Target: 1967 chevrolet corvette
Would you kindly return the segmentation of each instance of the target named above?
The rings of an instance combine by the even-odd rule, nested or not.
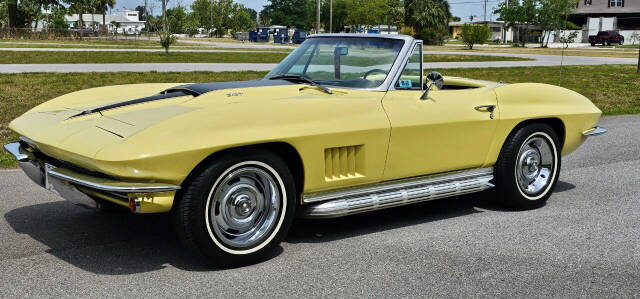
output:
[[[313,35],[261,80],[252,81],[194,84],[141,84],[95,88],[64,95],[37,106],[9,124],[21,138],[5,146],[33,181],[75,203],[106,209],[125,207],[136,213],[173,213],[179,236],[191,249],[219,265],[238,265],[262,260],[284,238],[295,217],[336,217],[480,191],[492,188],[492,196],[514,209],[540,208],[550,196],[559,176],[562,155],[570,154],[589,137],[607,132],[596,124],[602,112],[585,97],[564,88],[541,84],[506,84],[443,76],[433,72],[424,77],[422,42],[404,35]]]

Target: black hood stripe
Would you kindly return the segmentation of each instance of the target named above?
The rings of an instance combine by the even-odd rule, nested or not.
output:
[[[102,111],[121,107],[131,105],[137,104],[159,100],[172,98],[190,95],[190,94],[183,91],[176,91],[168,93],[164,93],[148,97],[132,100],[116,103],[83,111],[80,113],[69,117],[72,118],[94,113],[101,113]]]
[[[70,117],[72,118],[94,113],[101,113],[102,111],[137,104],[159,100],[191,95],[195,97],[212,91],[225,89],[242,88],[259,87],[274,86],[289,85],[296,84],[285,80],[253,80],[249,81],[215,82],[209,83],[189,84],[177,86],[163,91],[159,94],[147,97],[116,103],[83,111],[80,113]]]
[[[178,86],[169,89],[164,92],[181,91],[185,91],[191,93],[195,96],[201,95],[210,92],[218,90],[227,89],[242,88],[261,87],[276,86],[297,84],[292,82],[284,80],[253,80],[249,81],[242,81],[220,82],[203,83],[195,84],[190,84]]]

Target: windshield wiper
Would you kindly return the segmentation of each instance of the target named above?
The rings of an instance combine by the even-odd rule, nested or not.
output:
[[[276,80],[280,79],[285,80],[301,82],[305,82],[311,85],[319,88],[328,94],[333,94],[333,92],[328,88],[308,77],[303,75],[293,74],[279,74],[273,76],[268,79],[271,80]]]

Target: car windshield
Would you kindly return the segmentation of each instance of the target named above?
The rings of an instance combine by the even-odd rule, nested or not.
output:
[[[306,77],[320,84],[340,87],[359,88],[376,88],[384,82],[404,44],[404,40],[385,38],[361,38],[329,37],[325,38],[309,38],[270,72],[264,79],[286,74]]]
[[[608,35],[608,32],[604,31],[600,31],[602,32],[598,32],[598,36],[604,36]]]

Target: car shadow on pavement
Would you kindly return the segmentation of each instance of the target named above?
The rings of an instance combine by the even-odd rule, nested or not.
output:
[[[166,214],[148,215],[132,215],[127,212],[106,213],[75,206],[65,201],[58,201],[18,208],[10,211],[3,216],[16,233],[27,235],[49,248],[46,252],[81,269],[97,274],[112,275],[122,275],[155,271],[165,268],[167,264],[186,271],[211,271],[217,269],[208,265],[185,250],[175,236],[170,215]],[[334,219],[296,219],[285,242],[293,244],[329,242],[404,227],[427,223],[436,223],[440,220],[467,216],[488,211],[506,212],[511,210],[505,209],[494,202],[490,192],[481,193],[437,200],[412,205]],[[574,188],[571,184],[560,182],[555,192],[560,192]],[[270,258],[283,254],[283,249],[279,247]],[[22,241],[27,248],[29,241]]]
[[[120,212],[103,212],[78,207],[65,201],[58,201],[49,203],[28,206],[12,210],[4,215],[7,222],[18,233],[27,235],[48,247],[46,252],[84,270],[99,274],[118,275],[147,272],[162,269],[167,264],[189,271],[207,271],[212,270],[183,249],[173,232],[171,219],[167,214],[147,215],[131,215],[128,211]]]

